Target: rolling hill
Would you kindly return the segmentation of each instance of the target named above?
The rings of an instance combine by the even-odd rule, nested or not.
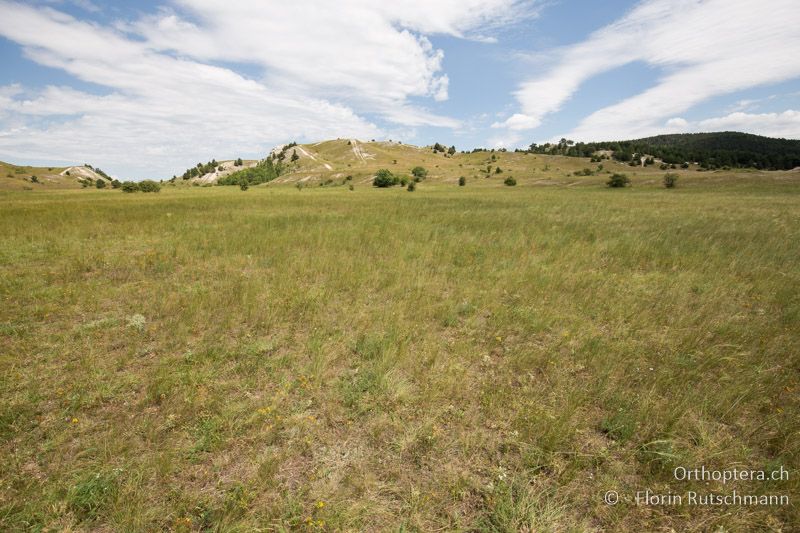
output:
[[[527,151],[481,150],[462,152],[435,151],[432,146],[422,147],[391,141],[375,141],[365,142],[354,139],[337,139],[308,144],[293,144],[276,147],[269,155],[270,165],[281,166],[279,176],[272,174],[256,182],[268,181],[270,185],[289,184],[301,186],[369,185],[379,169],[386,169],[399,177],[410,177],[413,168],[420,166],[427,170],[427,182],[456,184],[462,175],[472,185],[501,185],[508,176],[513,177],[521,184],[544,186],[551,185],[576,186],[603,183],[613,172],[624,172],[637,184],[660,184],[666,172],[677,173],[683,181],[718,179],[733,180],[760,176],[767,179],[782,179],[786,174],[752,170],[720,171],[705,175],[696,172],[702,168],[694,163],[684,168],[661,168],[657,165],[632,167],[627,162],[611,159],[592,162],[589,157],[577,157],[547,153],[532,153]],[[211,172],[184,180],[176,178],[174,184],[210,185],[222,179],[222,183],[235,184],[240,176],[228,161],[220,164],[225,170]],[[243,166],[249,173],[260,166],[259,161],[244,161]],[[264,169],[266,158],[260,164],[266,175],[270,173]]]
[[[63,167],[41,167],[16,165],[0,161],[0,189],[13,190],[60,189],[72,189],[92,185],[98,180],[102,180],[109,184],[112,180],[102,170],[86,165]]]

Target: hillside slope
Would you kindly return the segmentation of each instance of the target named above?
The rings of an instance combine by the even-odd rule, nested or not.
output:
[[[610,160],[591,162],[589,157],[572,157],[539,153],[478,150],[473,152],[449,154],[429,148],[389,141],[377,141],[365,142],[354,139],[336,139],[308,144],[279,146],[269,155],[282,166],[281,174],[267,185],[291,184],[301,186],[369,185],[379,169],[386,169],[399,177],[410,177],[413,168],[421,165],[427,172],[426,182],[456,184],[462,175],[470,185],[501,185],[507,177],[512,177],[521,185],[547,186],[552,185],[568,186],[595,185],[604,183],[612,173],[621,172],[629,176],[634,184],[660,184],[666,172],[677,173],[684,183],[695,180],[723,179],[727,181],[761,179],[794,179],[797,172],[773,172],[746,170],[698,173],[699,165],[690,165],[686,168],[662,169],[656,165],[645,167],[631,167],[625,162]],[[202,183],[216,183],[215,176],[208,175],[202,178]]]
[[[68,189],[81,188],[85,185],[92,185],[98,180],[103,180],[108,184],[112,180],[100,170],[87,165],[64,167],[41,167],[16,165],[0,161],[0,190],[26,190],[49,189]]]

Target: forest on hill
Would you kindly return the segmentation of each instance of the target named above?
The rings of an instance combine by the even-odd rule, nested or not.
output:
[[[770,170],[789,170],[800,166],[800,140],[782,139],[737,132],[669,134],[632,140],[583,143],[576,143],[567,139],[561,139],[559,143],[531,144],[530,151],[535,153],[564,155],[578,157],[592,157],[601,151],[611,151],[613,158],[622,161],[630,161],[639,157],[647,156],[662,160],[665,164],[676,165],[686,163],[698,163],[702,168],[713,169],[728,167],[751,168]]]

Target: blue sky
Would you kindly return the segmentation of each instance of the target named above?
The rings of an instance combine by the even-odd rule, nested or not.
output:
[[[174,0],[152,1],[45,0],[21,2],[0,0],[0,158],[15,163],[48,164],[92,163],[123,179],[166,178],[201,160],[263,157],[273,146],[289,141],[312,142],[329,138],[394,139],[416,144],[440,142],[466,150],[478,146],[515,148],[565,137],[583,141],[632,138],[661,133],[733,130],[800,139],[800,8],[795,0],[666,0],[618,1],[496,0],[406,0],[389,3],[365,0],[270,2],[259,0]]]

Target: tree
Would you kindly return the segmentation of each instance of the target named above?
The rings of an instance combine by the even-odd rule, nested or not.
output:
[[[116,189],[120,188],[122,184],[119,180],[115,179],[111,181],[112,188]]]
[[[465,186],[466,184],[466,179],[464,176],[460,176],[462,177],[459,177],[458,184],[460,186]]]
[[[456,153],[456,149],[454,145],[449,148],[447,153],[452,156],[453,155]]]
[[[626,187],[630,182],[629,178],[624,174],[615,173],[611,176],[607,182],[607,186],[611,188],[619,188]]]
[[[241,158],[237,158],[235,162],[234,161],[234,166],[243,166],[243,162]]]
[[[426,178],[428,173],[426,169],[420,166],[415,166],[411,171],[412,176],[419,179],[418,181]]]
[[[515,179],[511,176],[509,176],[504,180],[504,184],[507,186],[515,186],[517,183]]]
[[[382,188],[391,187],[399,183],[399,179],[395,176],[387,169],[378,170],[374,179],[373,180],[373,186]]]
[[[668,173],[664,175],[663,182],[665,188],[673,188],[677,185],[678,175],[674,173]]]
[[[245,191],[249,190],[249,184],[246,178],[244,178],[239,181],[240,190]]]
[[[407,189],[407,191],[412,192],[414,192],[416,189],[416,182],[412,181],[408,184]]]
[[[138,183],[130,181],[126,181],[121,184],[121,186],[122,192],[129,193],[131,193],[136,192],[140,190],[139,185]]]
[[[156,193],[160,192],[160,186],[157,182],[150,180],[144,180],[139,183],[139,190],[143,192],[151,192]]]
[[[296,150],[293,150],[292,157],[291,155],[290,162],[298,161],[299,157],[297,154]]]
[[[495,170],[495,174],[499,174],[503,172],[501,168],[498,165]]]
[[[31,178],[30,177],[32,183],[39,183],[38,177],[36,175],[32,175]]]
[[[95,183],[96,188],[99,189],[104,189],[106,186],[106,184],[104,180],[102,179],[98,179]]]

